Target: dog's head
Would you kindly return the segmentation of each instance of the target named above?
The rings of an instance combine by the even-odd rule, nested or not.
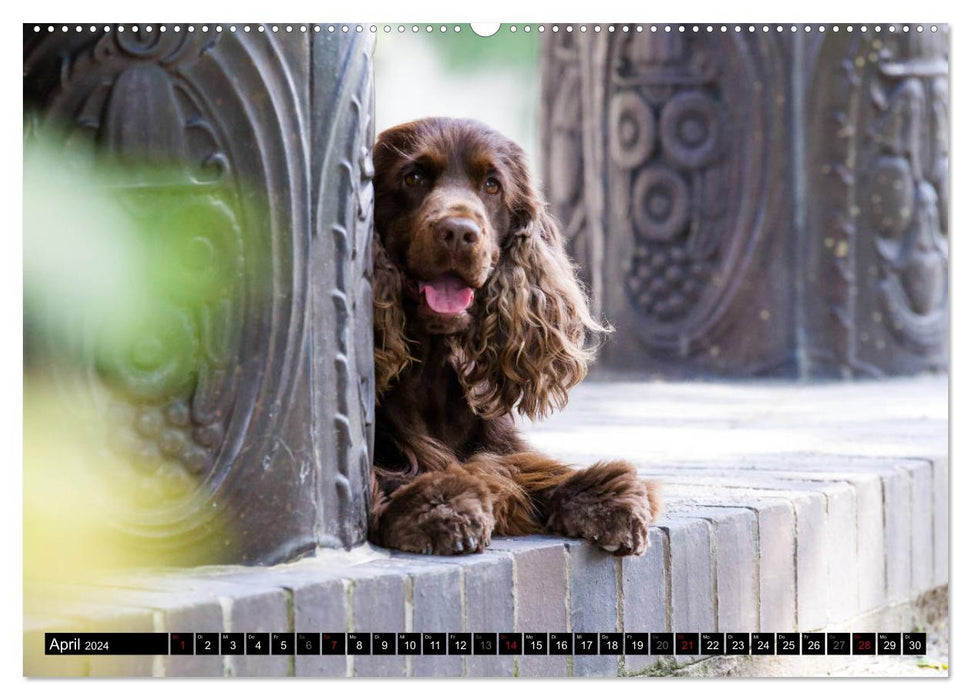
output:
[[[420,342],[416,335],[444,335],[452,348],[471,407],[485,416],[496,416],[516,408],[534,418],[566,403],[566,391],[583,377],[592,352],[585,346],[585,330],[605,330],[592,318],[555,224],[532,185],[525,154],[517,144],[477,121],[436,118],[407,123],[382,132],[375,146],[375,360],[379,395],[411,360],[410,343]]]

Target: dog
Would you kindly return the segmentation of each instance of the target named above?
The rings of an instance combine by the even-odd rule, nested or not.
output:
[[[583,539],[617,556],[642,554],[648,546],[648,527],[661,509],[657,486],[639,479],[634,467],[626,461],[603,461],[579,470],[530,449],[515,427],[514,412],[534,420],[566,406],[569,389],[584,377],[594,352],[587,339],[609,330],[593,318],[558,228],[533,185],[523,148],[486,126],[470,119],[428,118],[392,127],[379,135],[374,148],[375,227],[373,262],[376,414],[369,539],[379,546],[410,552],[444,555],[481,552],[495,535],[555,534]]]

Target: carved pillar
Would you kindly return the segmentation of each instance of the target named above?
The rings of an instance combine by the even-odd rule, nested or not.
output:
[[[600,371],[644,371],[661,376],[867,376],[946,367],[947,204],[947,32],[834,32],[807,35],[803,32],[639,32],[616,25],[613,33],[546,32],[543,41],[543,108],[545,177],[553,206],[592,295],[594,305],[617,329],[601,353]]]
[[[800,269],[808,289],[818,290],[806,301],[807,372],[822,375],[849,373],[866,376],[946,368],[948,299],[948,32],[925,32],[866,34],[840,33],[807,43],[806,55],[806,241],[805,260]]]
[[[26,124],[56,128],[65,152],[88,151],[126,166],[114,192],[137,223],[145,201],[155,213],[164,201],[166,237],[149,242],[152,250],[175,261],[179,285],[167,287],[145,336],[109,359],[86,354],[87,371],[64,379],[65,400],[109,418],[106,444],[124,457],[131,470],[111,477],[131,486],[144,477],[153,490],[135,509],[105,514],[136,541],[160,550],[176,546],[230,563],[274,563],[325,547],[352,546],[365,538],[373,403],[370,276],[372,99],[371,34],[273,34],[269,32],[189,31],[134,31],[126,24],[124,31],[38,34],[25,25],[24,82]],[[85,319],[80,346],[97,342],[97,319]]]

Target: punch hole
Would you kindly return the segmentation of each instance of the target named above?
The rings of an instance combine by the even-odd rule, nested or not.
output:
[[[176,25],[173,27],[173,31],[177,33],[181,32],[181,27],[180,25]],[[107,27],[106,30],[107,32]]]
[[[223,29],[222,25],[216,25],[215,27],[215,31],[218,32],[222,32],[223,30]]]
[[[481,37],[490,37],[499,31],[501,24],[499,23],[472,23],[471,26],[473,32]]]

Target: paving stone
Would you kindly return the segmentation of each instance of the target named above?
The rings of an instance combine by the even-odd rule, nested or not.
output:
[[[671,595],[670,568],[670,547],[667,530],[653,526],[650,531],[650,547],[644,555],[637,557],[624,557],[620,559],[622,596],[622,632],[646,633],[672,631],[670,617]],[[625,655],[622,659],[622,668],[629,673],[638,673],[656,665],[661,657],[649,655]]]
[[[572,540],[567,543],[568,566],[570,574],[570,623],[573,632],[619,632],[618,587],[618,578],[620,571],[620,559],[584,542]],[[619,655],[573,656],[573,676],[617,676]]]
[[[568,590],[567,555],[563,540],[551,537],[532,536],[517,538],[493,538],[493,550],[511,552],[514,562],[516,601],[516,632],[546,632],[571,631],[567,603]],[[567,656],[521,656],[517,658],[518,675],[526,677],[562,677],[567,675]]]

